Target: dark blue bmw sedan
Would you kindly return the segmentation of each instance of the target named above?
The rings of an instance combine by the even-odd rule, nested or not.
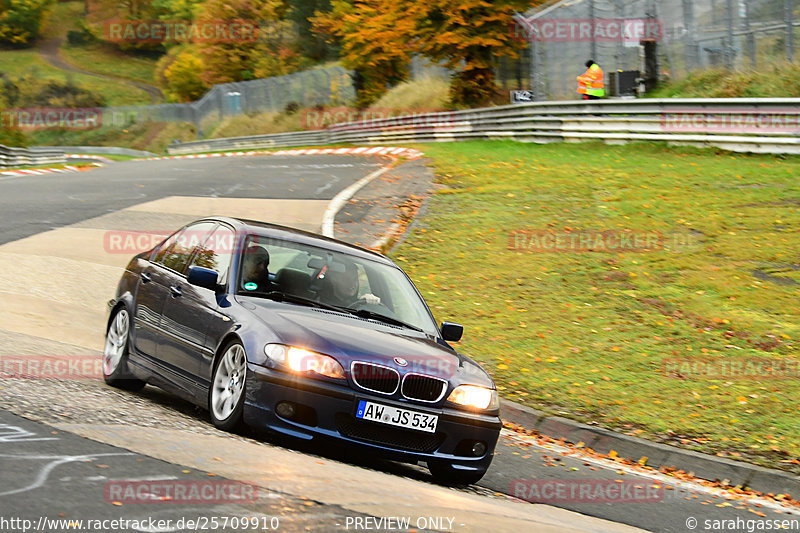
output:
[[[151,250],[135,256],[127,266],[110,307],[103,366],[106,383],[133,391],[151,383],[208,409],[213,424],[228,431],[247,424],[305,440],[332,439],[397,461],[425,462],[437,481],[464,485],[478,481],[490,465],[501,427],[497,392],[491,378],[479,365],[447,344],[461,339],[462,326],[444,321],[439,327],[421,296],[406,274],[385,256],[332,239],[294,229],[254,221],[217,217],[201,219],[184,227]]]

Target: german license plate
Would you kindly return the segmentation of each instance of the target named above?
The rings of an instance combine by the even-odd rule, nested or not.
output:
[[[416,430],[432,433],[435,433],[438,421],[438,416],[380,404],[360,399],[356,413],[356,418]]]

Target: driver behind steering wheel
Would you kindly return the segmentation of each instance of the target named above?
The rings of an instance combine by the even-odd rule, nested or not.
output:
[[[368,293],[359,297],[359,288],[360,286],[358,272],[356,265],[351,262],[345,263],[343,271],[337,271],[332,269],[328,270],[326,278],[326,283],[329,290],[326,291],[325,300],[330,304],[342,307],[351,307],[357,302],[361,300],[368,304],[380,304],[381,300],[378,296]]]

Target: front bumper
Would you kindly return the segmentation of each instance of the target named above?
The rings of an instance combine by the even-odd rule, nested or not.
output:
[[[392,460],[415,463],[419,461],[444,461],[461,471],[485,471],[490,464],[502,424],[499,416],[471,413],[448,408],[433,407],[398,401],[367,393],[358,393],[347,386],[293,375],[255,365],[249,364],[246,379],[246,395],[244,409],[244,421],[250,426],[267,429],[304,440],[331,439],[350,444]],[[360,399],[440,416],[435,434],[428,433],[360,420],[354,417],[355,407]],[[295,416],[290,419],[280,416],[275,407],[282,402],[290,402],[297,406]],[[485,452],[476,457],[472,451],[475,442],[485,443]]]

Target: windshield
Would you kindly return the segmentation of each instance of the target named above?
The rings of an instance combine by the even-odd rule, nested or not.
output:
[[[302,299],[331,308],[398,325],[404,325],[435,335],[439,332],[426,306],[405,274],[394,266],[299,243],[252,235],[246,241],[241,255],[237,293],[274,299],[276,291],[295,298],[284,300],[302,304]]]

